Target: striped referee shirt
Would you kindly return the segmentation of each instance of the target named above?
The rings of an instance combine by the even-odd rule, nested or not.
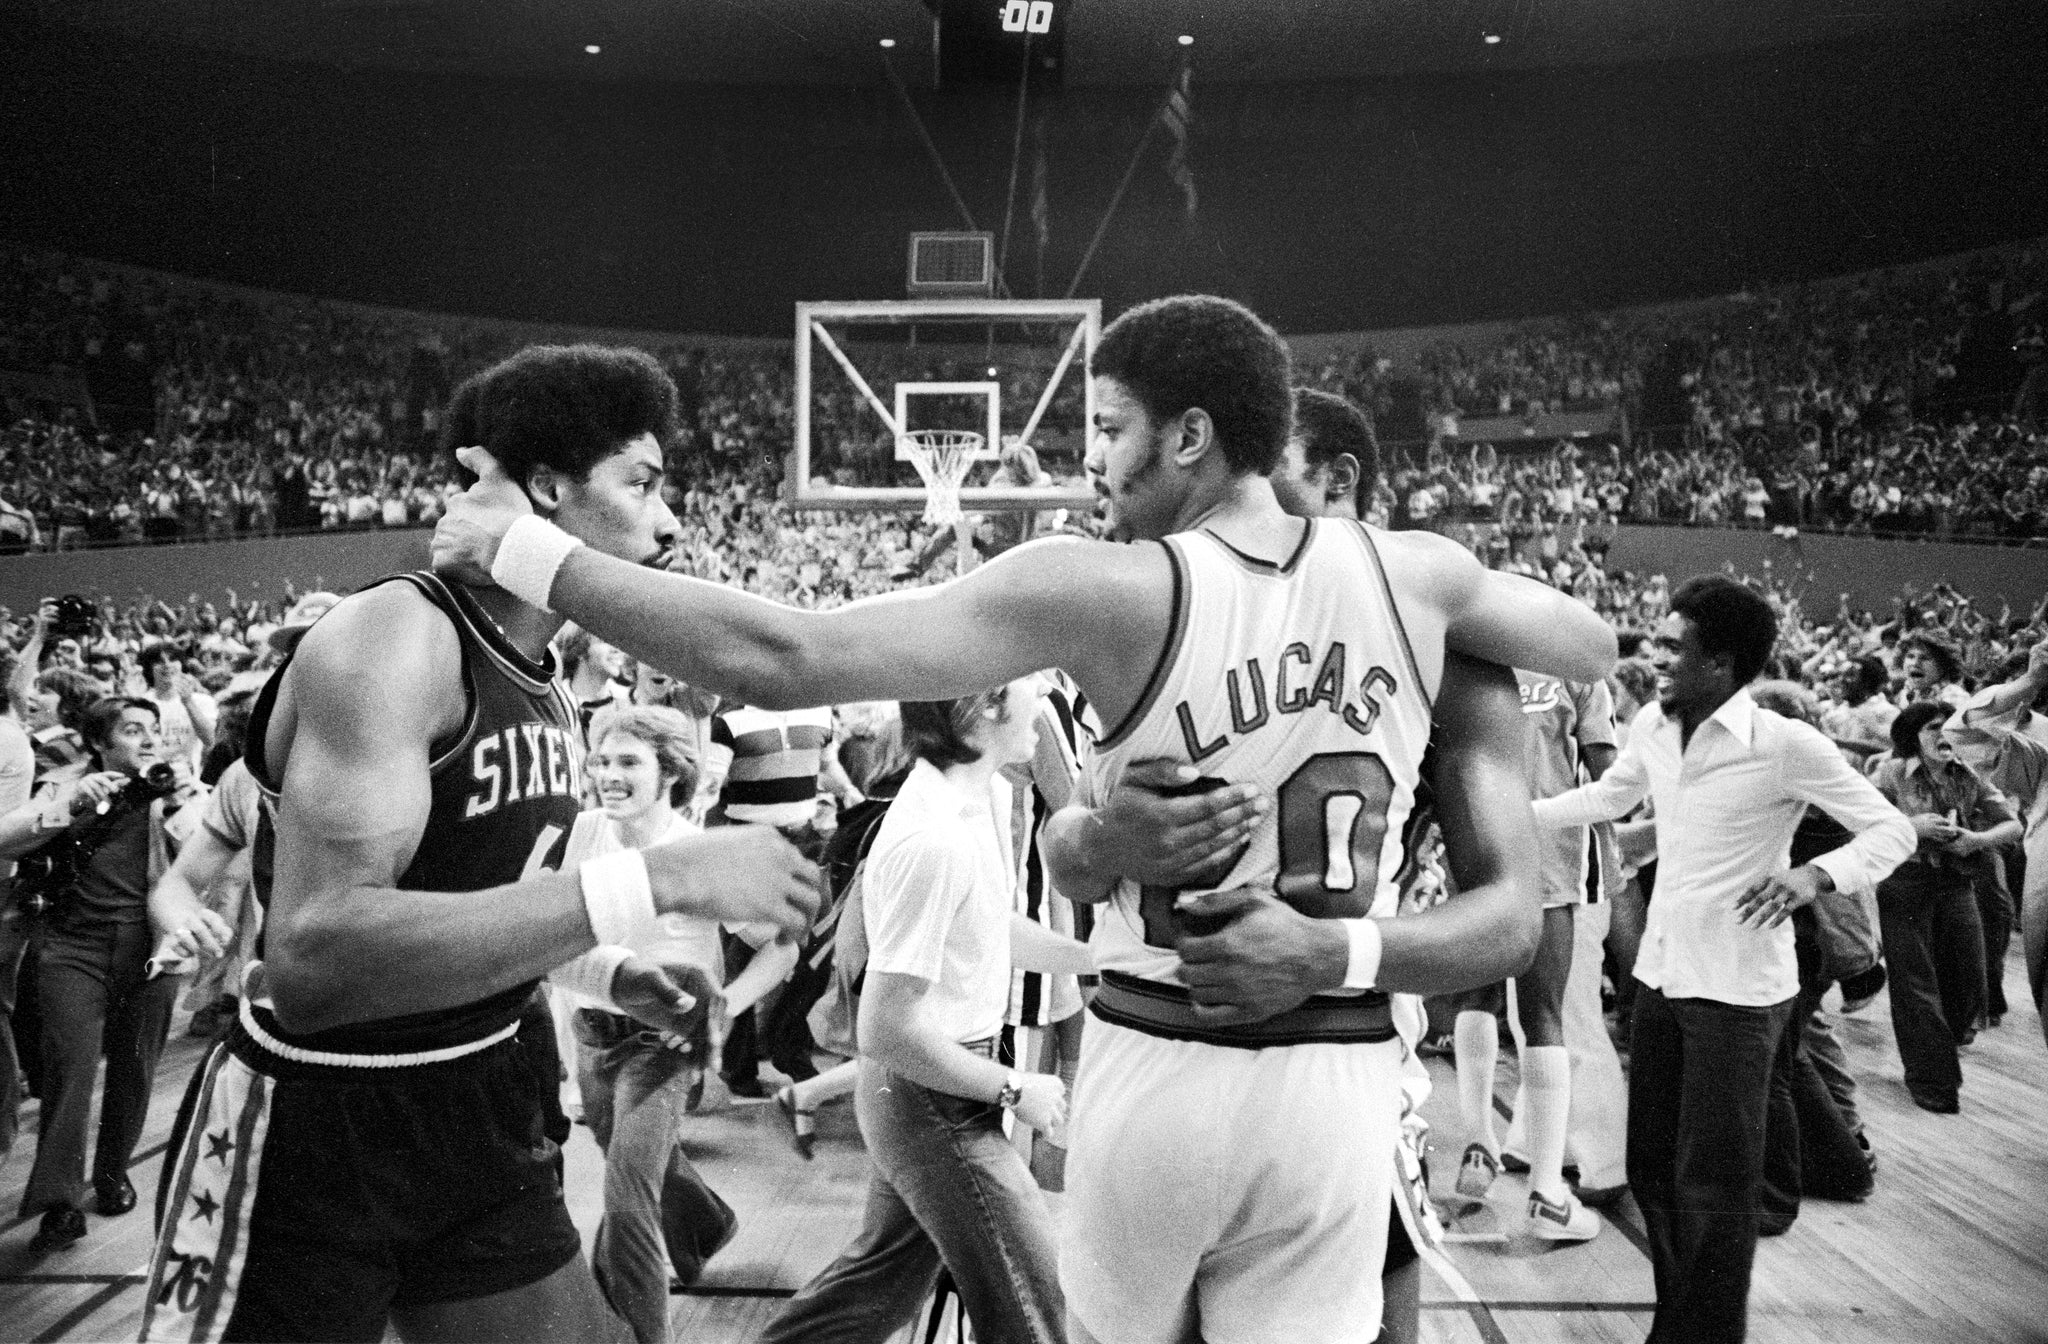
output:
[[[1040,845],[1044,821],[1070,802],[1085,756],[1092,746],[1091,716],[1085,696],[1061,673],[1046,673],[1051,688],[1040,710],[1039,732],[1033,758],[1024,770],[1012,775],[1014,807],[1010,833],[1020,839],[1014,849],[1019,866],[1015,891],[1015,911],[1055,932],[1070,937],[1086,934],[1077,929],[1074,905],[1053,887]],[[1005,1021],[1008,1026],[1043,1028],[1080,1010],[1083,1006],[1076,977],[1013,968],[1011,990]]]
[[[790,828],[813,821],[823,753],[834,735],[830,708],[778,711],[741,706],[720,712],[713,721],[712,742],[733,752],[720,799],[730,821]]]

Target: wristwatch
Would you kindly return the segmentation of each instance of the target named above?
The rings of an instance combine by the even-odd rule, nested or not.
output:
[[[995,1102],[1003,1109],[1014,1109],[1021,1100],[1024,1079],[1021,1074],[1013,1071],[1008,1074]]]

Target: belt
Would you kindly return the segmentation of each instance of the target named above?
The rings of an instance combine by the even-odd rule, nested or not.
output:
[[[1297,1007],[1256,1022],[1221,1025],[1197,1019],[1190,993],[1184,986],[1144,979],[1117,970],[1105,970],[1090,1009],[1105,1021],[1156,1037],[1251,1050],[1316,1043],[1381,1043],[1395,1038],[1391,1001],[1383,991],[1369,991],[1356,995],[1315,995]]]

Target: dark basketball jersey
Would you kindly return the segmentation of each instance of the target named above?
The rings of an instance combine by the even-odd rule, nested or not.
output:
[[[431,747],[432,803],[417,850],[396,884],[400,889],[445,892],[475,891],[508,883],[555,865],[580,806],[584,751],[574,706],[553,676],[552,662],[534,663],[511,645],[466,589],[421,571],[379,581],[409,583],[447,615],[460,638],[467,713],[461,729]],[[279,1039],[305,1049],[350,1054],[414,1053],[477,1040],[516,1021],[535,984],[528,982],[458,1008],[366,1021],[303,1036],[285,1032],[267,1009],[256,1009],[259,1025]],[[282,668],[264,687],[251,718],[246,756],[251,773],[273,801],[281,780],[273,777],[263,757],[266,732],[282,676]],[[266,808],[252,856],[254,887],[267,913],[271,902],[274,847],[270,807]]]

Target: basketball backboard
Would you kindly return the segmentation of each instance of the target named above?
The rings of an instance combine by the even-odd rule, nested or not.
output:
[[[968,512],[1089,508],[1096,502],[1080,465],[1093,407],[1087,374],[1101,326],[1099,300],[946,299],[799,302],[795,315],[795,420],[790,502],[799,509],[922,509],[927,494],[900,443],[903,434],[920,429],[969,429],[982,435],[982,447],[960,496]],[[1006,446],[1028,441],[1050,481],[1036,486],[988,485]]]

